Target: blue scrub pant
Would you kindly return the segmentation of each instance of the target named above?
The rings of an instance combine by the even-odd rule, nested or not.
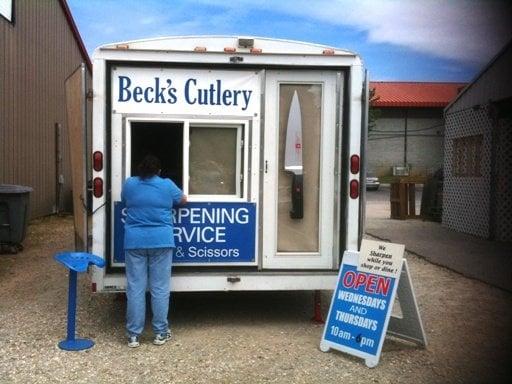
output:
[[[172,253],[172,248],[157,248],[153,249],[134,249],[126,250],[125,260],[126,264],[127,290],[127,331],[129,336],[137,336],[141,334],[144,328],[146,308],[146,289],[148,285],[151,296],[152,320],[152,328],[155,335],[167,332],[169,328],[168,323],[168,315],[170,292],[170,284]]]

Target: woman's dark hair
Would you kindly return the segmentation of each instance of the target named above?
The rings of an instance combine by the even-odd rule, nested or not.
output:
[[[140,163],[137,168],[138,172],[138,176],[142,179],[147,179],[158,174],[158,173],[161,168],[161,164],[160,160],[156,157],[152,155],[146,155]]]

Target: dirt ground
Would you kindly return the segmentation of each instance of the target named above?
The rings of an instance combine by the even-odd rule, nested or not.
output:
[[[318,348],[323,328],[312,323],[312,294],[308,292],[280,292],[185,294],[173,295],[172,311],[170,315],[174,337],[173,341],[161,347],[152,346],[148,327],[140,349],[128,349],[125,343],[124,332],[125,302],[112,295],[91,294],[87,277],[80,275],[77,329],[79,336],[92,338],[97,343],[91,350],[79,352],[65,352],[58,349],[57,342],[66,335],[67,275],[65,269],[52,259],[57,251],[72,249],[72,221],[70,217],[48,217],[30,224],[24,251],[16,255],[0,255],[0,383],[165,383],[506,383],[512,376],[512,294],[433,265],[413,255],[407,256],[429,345],[425,349],[391,338],[386,339],[379,366],[369,370],[361,360],[337,352],[321,353]],[[330,292],[323,292],[323,310],[325,315],[329,306]]]

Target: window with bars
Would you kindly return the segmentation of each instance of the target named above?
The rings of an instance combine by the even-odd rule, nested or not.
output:
[[[463,177],[477,177],[481,176],[481,163],[482,149],[483,135],[474,135],[468,136],[453,139],[453,161],[452,172],[454,176]]]

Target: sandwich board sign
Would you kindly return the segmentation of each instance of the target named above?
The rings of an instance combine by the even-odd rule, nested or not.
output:
[[[385,336],[390,322],[393,305],[398,289],[405,300],[406,305],[401,305],[403,318],[392,318],[393,329],[388,333],[426,346],[426,340],[409,276],[406,262],[403,258],[404,245],[363,240],[361,252],[345,251],[336,286],[332,299],[320,346],[324,353],[332,348],[364,359],[367,367],[374,367],[378,364]],[[400,277],[405,272],[404,284],[400,284]]]

